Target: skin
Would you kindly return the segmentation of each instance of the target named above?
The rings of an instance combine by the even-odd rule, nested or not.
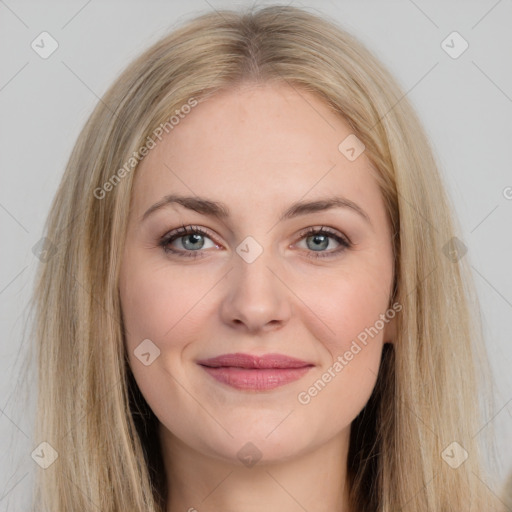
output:
[[[351,162],[337,148],[353,130],[318,97],[287,85],[247,84],[217,94],[194,108],[146,157],[137,171],[120,274],[120,293],[130,365],[139,388],[158,419],[170,497],[167,512],[199,511],[349,511],[345,483],[350,424],[368,401],[376,381],[383,343],[393,341],[394,321],[389,321],[307,405],[298,402],[298,393],[306,391],[349,349],[354,339],[388,310],[393,278],[391,228],[372,167],[364,152]],[[216,381],[195,361],[234,352],[254,354],[281,353],[315,364],[303,378],[269,391],[241,391]],[[165,206],[141,220],[145,211],[169,193],[206,197],[226,204],[232,215],[220,220],[175,204]],[[335,208],[279,221],[280,214],[294,202],[319,200],[335,193],[351,200],[367,213],[370,223],[351,208]],[[158,244],[161,237],[183,225],[201,226],[209,235],[186,245],[186,234],[170,244],[177,251],[192,253],[204,242],[200,258],[188,258],[168,253]],[[353,242],[346,250],[330,235],[318,251],[313,235],[300,236],[305,228],[326,226]],[[133,353],[144,339],[151,339],[161,354],[147,367]],[[247,263],[235,250],[248,235],[264,250],[252,263]],[[252,468],[243,464],[236,454],[249,442],[257,448],[245,448],[262,457]],[[331,253],[330,257],[313,259],[318,254]]]

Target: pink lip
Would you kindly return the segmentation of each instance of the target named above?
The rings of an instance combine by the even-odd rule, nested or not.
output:
[[[278,354],[267,354],[260,356],[256,356],[240,353],[228,354],[196,362],[208,373],[218,381],[242,390],[266,390],[275,388],[298,379],[305,375],[314,365],[305,361]]]
[[[231,353],[204,360],[196,361],[201,365],[215,368],[220,367],[234,367],[252,369],[278,369],[301,368],[307,366],[312,366],[312,364],[305,361],[279,354],[266,354],[259,356],[253,356],[249,354],[239,353]]]

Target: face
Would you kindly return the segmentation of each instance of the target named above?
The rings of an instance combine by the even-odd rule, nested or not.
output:
[[[353,131],[316,96],[282,85],[248,85],[217,94],[196,107],[150,151],[137,170],[120,275],[120,293],[130,365],[139,388],[167,434],[175,442],[210,457],[236,462],[245,443],[253,443],[263,461],[284,459],[310,451],[334,438],[348,435],[350,425],[369,398],[376,382],[383,342],[392,341],[395,310],[388,310],[393,280],[392,234],[374,172],[366,155],[337,148]],[[170,195],[193,198],[172,203]],[[210,359],[231,354],[237,355],[214,361]],[[297,203],[313,203],[299,208]]]

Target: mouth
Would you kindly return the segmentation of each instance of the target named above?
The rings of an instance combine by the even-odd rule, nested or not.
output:
[[[212,377],[217,381],[239,390],[250,390],[257,391],[270,390],[302,378],[314,365],[302,360],[279,354],[266,354],[262,356],[253,356],[248,354],[237,353],[228,354],[196,362]]]

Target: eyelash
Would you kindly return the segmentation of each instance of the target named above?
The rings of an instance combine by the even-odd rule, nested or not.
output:
[[[199,258],[202,250],[192,251],[180,251],[169,248],[169,245],[175,240],[188,235],[196,234],[212,238],[207,231],[197,226],[187,226],[183,225],[176,230],[166,234],[160,239],[159,244],[166,253],[171,253],[180,257]],[[315,259],[333,257],[346,250],[352,247],[351,242],[346,238],[339,235],[328,227],[323,227],[319,228],[311,227],[300,233],[300,240],[307,237],[320,234],[327,235],[339,243],[341,247],[333,251],[325,252],[310,251],[306,256]],[[315,253],[313,256],[311,253]]]

